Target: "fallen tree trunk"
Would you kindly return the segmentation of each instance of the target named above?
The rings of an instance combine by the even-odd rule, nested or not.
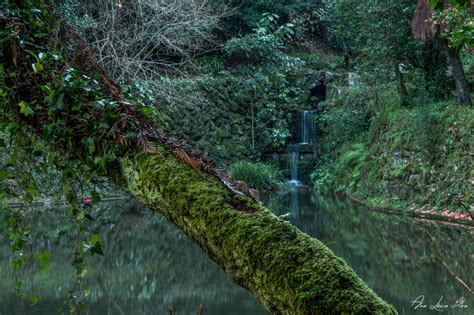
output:
[[[38,135],[49,140],[69,158],[93,165],[98,164],[112,181],[127,188],[150,209],[162,213],[188,235],[220,266],[239,284],[253,293],[272,314],[396,314],[395,309],[377,296],[342,259],[336,256],[325,245],[281,220],[248,196],[247,192],[236,189],[231,180],[214,168],[212,163],[193,154],[157,129],[141,114],[139,109],[123,100],[117,87],[105,77],[81,43],[73,35],[69,36],[82,51],[73,57],[80,62],[61,64],[56,57],[48,62],[39,57],[38,49],[54,56],[50,49],[53,36],[45,37],[45,33],[56,35],[57,25],[40,1],[12,1],[0,18],[2,30],[0,61],[2,65],[2,109],[10,119],[32,126]],[[99,74],[100,92],[90,93],[91,87],[82,88],[80,80],[89,80],[92,72]],[[81,67],[80,74],[75,75],[72,66]],[[115,160],[109,163],[104,157],[113,155]],[[125,133],[135,133],[133,142]],[[51,93],[58,88],[58,93]]]
[[[215,177],[203,175],[177,159],[165,148],[159,147],[157,155],[133,154],[124,160],[124,167],[129,189],[148,207],[162,213],[186,233],[217,263],[239,284],[253,293],[272,314],[396,314],[395,310],[376,296],[341,258],[337,257],[322,243],[281,220],[264,208],[244,196],[238,195],[228,189]]]

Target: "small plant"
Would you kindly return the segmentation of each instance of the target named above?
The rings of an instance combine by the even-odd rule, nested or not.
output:
[[[231,175],[237,180],[246,182],[250,187],[261,190],[266,190],[279,188],[282,184],[282,175],[280,171],[272,165],[269,165],[261,162],[255,163],[244,161],[234,163],[231,167],[230,170]]]

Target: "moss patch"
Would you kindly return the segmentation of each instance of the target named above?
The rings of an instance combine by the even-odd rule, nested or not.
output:
[[[165,148],[159,147],[158,154],[153,156],[140,154],[130,155],[124,162],[125,175],[128,180],[129,189],[149,207],[162,213],[189,235],[215,261],[239,284],[255,294],[270,312],[278,314],[396,314],[394,308],[383,301],[370,289],[362,281],[344,261],[333,254],[326,246],[279,219],[266,209],[243,196],[237,196],[220,183],[216,178],[197,172],[173,157]],[[237,198],[255,211],[247,212],[236,211],[231,204]]]
[[[474,175],[472,164],[474,152],[474,112],[472,108],[460,106],[451,102],[439,102],[412,109],[400,108],[388,109],[374,115],[370,120],[370,130],[363,133],[359,132],[359,137],[355,139],[342,138],[342,142],[333,136],[331,126],[326,130],[327,134],[323,140],[323,156],[327,156],[326,162],[322,161],[313,176],[316,188],[323,190],[343,191],[369,201],[373,205],[407,209],[414,204],[418,207],[428,207],[447,208],[463,212],[459,200],[472,205]],[[336,110],[328,114],[334,120],[339,120]]]

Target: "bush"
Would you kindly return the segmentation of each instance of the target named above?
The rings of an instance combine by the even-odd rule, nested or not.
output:
[[[293,35],[292,28],[293,25],[289,23],[279,26],[277,23],[278,16],[274,14],[264,14],[256,29],[255,28],[253,33],[243,36],[231,38],[224,46],[223,50],[228,57],[240,58],[249,60],[250,61],[257,61],[274,58],[276,53],[277,54],[282,51],[284,48],[285,39],[289,38]]]
[[[260,163],[255,163],[243,161],[234,163],[231,167],[230,170],[231,175],[237,180],[243,181],[247,183],[250,187],[261,190],[271,189],[275,189],[280,187],[282,183],[282,175],[280,171],[274,166],[259,162]]]
[[[359,141],[361,137],[365,137],[370,128],[371,119],[374,114],[370,91],[364,86],[355,86],[344,90],[334,101],[335,106],[329,111],[324,114],[320,118],[325,130],[324,131],[329,141],[333,141],[337,143],[341,143],[345,141]]]
[[[119,2],[106,0],[54,0],[59,13],[82,35],[94,51],[97,58],[110,76],[117,81],[127,80],[132,82],[138,79],[144,79],[152,81],[159,79],[165,69],[172,71],[177,67],[177,63],[188,61],[199,55],[212,51],[221,43],[221,38],[217,35],[222,26],[223,19],[232,13],[224,3],[214,4],[206,0],[190,0],[186,1],[166,0],[140,0]]]

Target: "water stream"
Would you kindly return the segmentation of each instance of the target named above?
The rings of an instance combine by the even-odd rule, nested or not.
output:
[[[288,145],[287,149],[288,153],[289,161],[289,165],[291,177],[288,182],[290,184],[294,186],[301,186],[304,184],[299,178],[298,170],[298,166],[300,158],[300,146],[307,146],[313,144],[316,140],[316,111],[306,110],[304,111],[299,111],[297,124],[299,126],[298,137],[298,143]]]
[[[410,218],[385,215],[355,205],[346,200],[317,195],[306,189],[294,189],[290,191],[263,195],[265,204],[277,214],[306,233],[319,239],[347,262],[369,286],[385,299],[396,306],[400,314],[437,314],[428,308],[440,299],[449,306],[442,314],[473,314],[474,298],[455,280],[437,260],[424,234],[425,229],[430,232],[444,258],[463,279],[472,286],[474,282],[473,262],[474,258],[473,235],[465,228],[435,224]],[[179,230],[160,215],[148,211],[132,201],[97,204],[91,228],[104,238],[105,256],[92,258],[85,287],[91,289],[90,298],[83,313],[92,315],[115,314],[166,314],[168,305],[173,305],[174,314],[195,314],[202,303],[204,315],[268,314],[259,302],[245,290],[237,285],[190,240]],[[0,239],[0,272],[3,276],[0,286],[0,315],[30,314],[35,315],[52,314],[62,306],[72,272],[72,236],[65,232],[71,229],[71,224],[62,210],[54,209],[38,209],[38,217],[33,221],[39,229],[34,236],[37,249],[53,252],[49,271],[32,274],[33,266],[26,264],[26,279],[35,278],[35,292],[44,299],[33,307],[26,302],[23,309],[15,291],[15,286],[9,269],[10,251],[4,239]],[[413,309],[411,301],[424,295],[428,309]],[[455,302],[463,297],[468,308],[452,308]]]
[[[315,111],[306,110],[301,112],[300,110],[299,115],[300,135],[300,139],[299,144],[309,144],[316,140],[316,124],[315,115],[316,115]]]

